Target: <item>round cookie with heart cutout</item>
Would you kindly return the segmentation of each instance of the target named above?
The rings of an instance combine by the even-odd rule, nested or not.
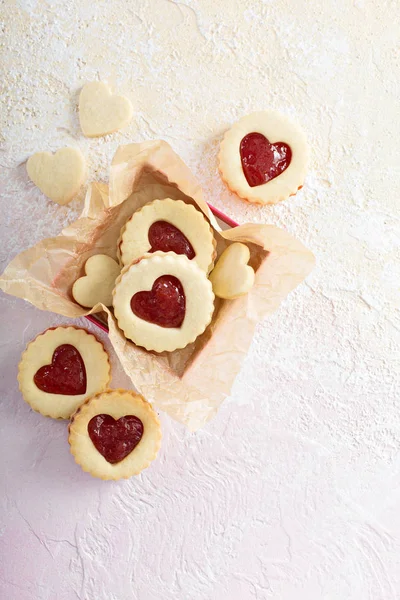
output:
[[[172,252],[167,253],[159,252],[147,255],[123,270],[116,282],[113,294],[114,314],[125,337],[131,340],[137,345],[156,352],[171,351],[185,347],[203,333],[211,321],[214,309],[214,296],[211,283],[202,269],[185,255],[178,255]]]
[[[140,258],[147,253],[153,253],[157,251],[168,252],[173,252],[179,255],[185,255],[207,273],[212,269],[216,255],[216,243],[211,226],[201,211],[193,206],[182,201],[167,198],[162,200],[158,199],[147,204],[142,208],[134,213],[131,218],[122,229],[118,247],[119,256],[123,265],[128,265]]]
[[[283,115],[275,111],[270,110],[252,113],[239,120],[225,135],[220,145],[219,160],[219,168],[222,178],[229,188],[242,198],[261,205],[274,204],[284,200],[293,195],[303,186],[308,163],[308,147],[305,135],[299,126]]]
[[[107,388],[110,381],[110,365],[108,355],[102,343],[92,334],[83,329],[72,327],[58,327],[46,330],[29,343],[21,358],[18,369],[18,379],[20,390],[25,401],[36,411],[44,416],[66,419],[70,417],[82,403],[95,394]]]
[[[94,396],[81,406],[73,416],[69,428],[69,437],[70,449],[77,463],[86,471],[94,476],[105,480],[127,478],[138,474],[149,465],[156,458],[161,442],[161,432],[159,420],[153,408],[142,396],[127,390],[118,389],[105,391]]]

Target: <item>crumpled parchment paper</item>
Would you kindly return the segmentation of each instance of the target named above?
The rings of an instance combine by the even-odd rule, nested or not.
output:
[[[74,318],[96,312],[108,324],[110,340],[125,371],[138,391],[149,401],[192,430],[202,427],[215,413],[230,390],[251,342],[256,323],[277,309],[282,299],[306,277],[314,265],[313,254],[288,233],[274,226],[249,224],[222,231],[205,201],[199,184],[188,168],[166,142],[157,141],[121,146],[114,156],[110,171],[109,186],[99,183],[92,183],[88,191],[81,217],[55,238],[46,239],[15,257],[7,267],[0,279],[0,288],[7,293],[23,298],[38,308]],[[116,246],[121,228],[135,211],[153,199],[166,197],[183,200],[196,206],[206,215],[215,231],[218,255],[229,242],[240,241],[248,244],[251,251],[250,263],[256,271],[255,284],[248,295],[233,301],[216,300],[216,308],[212,322],[204,334],[188,347],[171,353],[155,354],[138,347],[124,338],[110,310],[100,304],[88,311],[74,302],[71,291],[74,280],[83,275],[85,261],[94,254],[103,253],[116,259]]]

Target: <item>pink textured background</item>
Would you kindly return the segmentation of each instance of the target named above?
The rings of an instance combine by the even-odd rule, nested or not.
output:
[[[16,384],[17,364],[25,344],[43,329],[64,321],[7,296],[1,295],[0,370],[0,599],[11,600],[398,600],[400,596],[400,282],[398,28],[400,9],[398,1],[336,0],[184,0],[114,0],[110,2],[59,0],[11,0],[1,5],[0,73],[1,121],[0,187],[1,195],[0,260],[3,267],[16,253],[74,220],[81,210],[82,197],[61,208],[46,200],[27,179],[24,162],[32,152],[70,144],[79,146],[88,159],[89,179],[106,180],[109,161],[119,143],[162,138],[169,142],[198,176],[210,201],[238,221],[269,222],[288,229],[317,254],[317,267],[305,284],[295,291],[272,318],[261,324],[231,395],[213,422],[194,435],[160,414],[165,439],[158,460],[139,477],[126,482],[106,483],[90,478],[75,465],[66,443],[66,424],[37,416],[22,400]],[[266,107],[276,108],[298,119],[309,135],[313,161],[303,191],[275,208],[248,206],[227,191],[215,170],[218,145],[224,130],[243,114]],[[86,140],[79,131],[75,100],[84,81],[106,79],[132,98],[136,116],[127,130],[100,140]],[[114,385],[130,386],[122,374],[114,368]]]

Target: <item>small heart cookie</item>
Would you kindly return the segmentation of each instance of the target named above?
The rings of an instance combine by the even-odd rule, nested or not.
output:
[[[112,306],[112,292],[114,288],[116,279],[120,272],[120,267],[115,260],[108,256],[100,254],[92,256],[86,261],[85,268],[86,275],[75,281],[72,290],[72,294],[77,303],[85,307],[93,308],[97,303],[101,303],[107,306]]]
[[[85,136],[90,137],[100,137],[116,131],[120,129],[129,123],[132,117],[133,111],[132,105],[128,98],[121,96],[113,95],[108,85],[103,82],[91,82],[84,85],[81,91],[79,99],[79,116],[81,128]]]
[[[50,199],[61,205],[67,204],[78,192],[83,182],[85,174],[85,160],[81,152],[76,148],[67,147],[59,150],[54,154],[47,152],[40,152],[36,153],[29,158],[26,166],[29,177],[38,188]]]
[[[213,286],[214,295],[224,299],[234,299],[246,294],[254,284],[255,274],[253,269],[247,264],[250,257],[250,253],[249,249],[245,244],[239,243],[233,243],[224,250],[209,278]]]

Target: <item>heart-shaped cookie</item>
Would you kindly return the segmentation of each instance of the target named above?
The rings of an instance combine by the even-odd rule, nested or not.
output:
[[[115,132],[128,124],[132,118],[133,110],[132,105],[128,98],[123,96],[113,95],[108,85],[103,82],[91,82],[84,85],[81,91],[79,99],[79,116],[81,128],[85,136],[90,137],[100,137]]]
[[[68,203],[77,193],[83,182],[85,174],[85,160],[81,152],[76,148],[67,147],[59,150],[54,154],[47,152],[40,152],[36,153],[29,158],[27,162],[27,171],[30,178],[33,182],[47,197],[61,205]]]
[[[54,351],[51,364],[42,366],[34,376],[34,384],[42,391],[50,394],[73,395],[86,394],[87,382],[85,365],[81,355],[77,349],[70,344],[64,344],[57,347]]]
[[[85,307],[93,308],[97,303],[101,303],[107,306],[111,306],[112,302],[112,292],[115,285],[115,281],[120,272],[120,267],[117,262],[107,255],[100,254],[90,257],[85,264],[85,271],[86,275],[75,281],[72,290],[72,294],[77,303]]]
[[[249,249],[245,244],[239,243],[233,243],[224,250],[210,276],[214,294],[219,297],[225,299],[234,299],[246,294],[250,290],[254,283],[255,275],[254,270],[247,264],[250,257],[250,253]]]

